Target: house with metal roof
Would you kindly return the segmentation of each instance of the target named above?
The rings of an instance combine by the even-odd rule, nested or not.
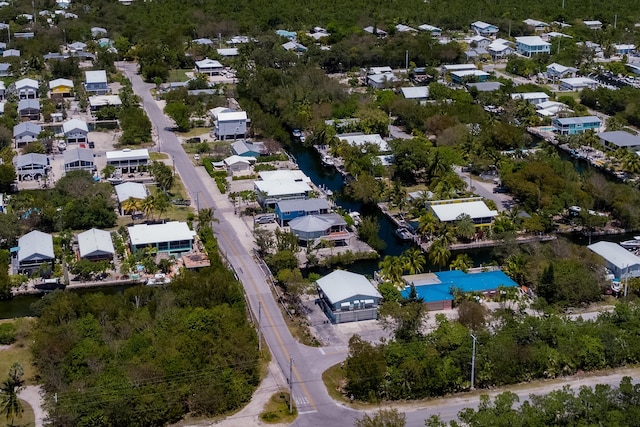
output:
[[[526,25],[533,28],[536,33],[538,32],[542,32],[549,28],[549,24],[546,23],[538,20],[532,19],[527,19],[523,21]]]
[[[418,25],[418,29],[422,31],[430,33],[432,37],[441,37],[442,33],[442,29],[428,24],[423,24],[419,26]]]
[[[552,122],[554,129],[554,131],[562,135],[570,135],[582,133],[588,130],[593,130],[594,132],[598,132],[602,124],[601,120],[595,116],[585,116],[583,117],[576,117],[560,118],[556,117]]]
[[[39,99],[19,99],[17,109],[19,117],[22,121],[29,120],[39,121],[40,115],[41,108]]]
[[[72,119],[65,122],[62,126],[66,141],[69,144],[73,144],[86,143],[88,140],[88,132],[89,132],[87,124],[85,121],[78,119]]]
[[[515,93],[511,94],[511,98],[515,100],[522,100],[526,101],[531,104],[536,105],[549,100],[549,95],[544,92],[527,92],[523,93]]]
[[[536,114],[544,118],[555,118],[561,113],[565,114],[574,112],[565,104],[560,102],[554,101],[546,101],[535,105],[536,109]]]
[[[260,180],[254,181],[254,189],[256,192],[258,201],[262,207],[274,207],[276,203],[282,200],[300,199],[304,199],[308,197],[312,189],[307,183],[290,179],[283,179],[279,180]]]
[[[93,173],[95,168],[93,152],[91,149],[75,147],[64,151],[63,155],[64,159],[64,173],[76,170],[84,170]]]
[[[208,76],[221,75],[224,71],[224,67],[219,61],[208,58],[195,62],[195,71],[198,73],[204,74]]]
[[[369,34],[375,35],[375,36],[379,38],[383,38],[387,37],[388,33],[383,29],[376,26],[368,26],[363,28],[363,31]]]
[[[23,146],[30,142],[38,140],[38,137],[42,130],[41,126],[27,121],[28,122],[22,122],[14,126],[13,131],[13,136],[16,144],[16,148]]]
[[[387,142],[378,134],[349,133],[347,134],[340,134],[336,137],[341,141],[345,142],[352,146],[356,146],[362,148],[366,147],[366,145],[373,145],[377,146],[380,152],[387,152],[391,151],[391,150]]]
[[[286,225],[290,221],[297,218],[309,215],[317,215],[328,214],[330,210],[330,206],[326,199],[311,198],[313,199],[283,200],[276,203],[275,212],[278,223],[282,226]]]
[[[321,240],[332,241],[343,245],[347,244],[351,234],[347,231],[346,222],[342,216],[334,213],[308,215],[298,217],[289,221],[289,226],[292,233],[297,236],[299,240],[309,246],[313,246]]]
[[[105,95],[109,93],[109,89],[106,71],[104,70],[93,70],[91,71],[85,71],[85,91],[90,95]]]
[[[224,159],[223,162],[227,169],[231,175],[245,175],[251,172],[251,165],[256,162],[256,158],[245,156],[233,155]]]
[[[620,245],[616,243],[604,241],[601,241],[590,245],[589,244],[588,249],[602,257],[605,262],[605,266],[613,273],[616,278],[636,277],[640,277],[640,257],[631,252]]]
[[[258,158],[262,155],[267,154],[268,150],[263,142],[250,142],[243,139],[235,141],[231,146],[232,153],[239,156],[250,157]]]
[[[356,321],[377,319],[377,314],[379,303],[382,297],[378,291],[366,277],[362,275],[342,270],[336,270],[331,273],[317,280],[316,282],[320,306],[332,322],[337,324]]]
[[[97,38],[99,37],[106,36],[107,35],[107,31],[105,28],[99,27],[92,27],[91,30],[91,34],[93,38]]]
[[[93,261],[106,260],[112,260],[115,253],[114,246],[112,241],[111,232],[106,231],[93,228],[77,235],[78,247],[78,253],[81,258]]]
[[[39,85],[38,81],[33,79],[28,78],[24,78],[15,82],[15,88],[17,95],[20,100],[27,99],[34,99],[38,98],[39,94],[38,93]]]
[[[429,96],[429,86],[418,86],[416,87],[404,87],[400,88],[402,94],[405,99],[409,99],[414,100],[421,103],[427,101]]]
[[[213,45],[213,41],[211,39],[207,38],[197,38],[199,39],[195,39],[190,43],[198,45],[211,46]]]
[[[73,95],[73,91],[74,87],[73,81],[69,79],[60,78],[49,81],[49,87],[52,97],[69,97]]]
[[[554,63],[547,65],[546,70],[547,78],[554,80],[558,79],[571,78],[575,77],[578,71],[576,68],[572,67],[565,66],[554,62]]]
[[[493,220],[499,213],[495,210],[490,210],[481,197],[471,197],[469,198],[451,199],[445,200],[429,201],[427,204],[428,211],[434,214],[437,219],[442,222],[454,222],[464,215],[468,215],[473,221],[476,227],[486,227],[491,226]]]
[[[136,172],[141,166],[147,166],[150,158],[148,149],[122,149],[124,150],[106,152],[107,165],[113,166],[117,169],[121,170],[124,173]]]
[[[117,95],[97,95],[93,96],[89,96],[88,98],[90,109],[93,112],[97,111],[102,108],[107,106],[120,107],[122,104],[121,98]]]
[[[258,172],[259,180],[266,181],[290,180],[294,181],[303,182],[309,184],[311,183],[311,179],[302,171],[298,169],[288,170],[290,169],[281,169],[283,170],[263,171]]]
[[[158,252],[163,252],[171,254],[183,253],[192,251],[196,233],[190,229],[186,222],[173,221],[160,224],[138,224],[127,228],[128,230],[132,253],[136,253],[148,247],[156,248]]]
[[[499,82],[474,82],[470,83],[467,83],[466,86],[468,90],[474,89],[478,92],[492,92],[500,90],[504,85]]]
[[[576,77],[572,78],[566,78],[560,79],[560,84],[559,89],[569,91],[577,91],[581,90],[585,88],[595,89],[600,85],[597,81],[589,78],[583,77]]]
[[[530,57],[537,54],[546,53],[550,53],[551,44],[545,41],[539,36],[525,36],[521,37],[516,37],[516,50],[518,54],[525,56]]]
[[[213,132],[216,138],[221,140],[232,139],[245,138],[247,131],[247,125],[249,121],[245,111],[237,111],[232,109],[220,107],[209,110],[212,120],[213,128]]]
[[[623,148],[635,152],[640,150],[640,136],[635,135],[625,131],[612,131],[608,132],[602,132],[598,134],[601,142],[605,147],[612,150],[616,150],[619,148]]]
[[[0,77],[7,77],[12,75],[11,70],[10,72],[11,66],[11,64],[7,63],[0,63]]]
[[[26,180],[37,180],[44,177],[49,167],[49,160],[46,155],[37,153],[30,153],[26,154],[15,156],[13,160],[14,168],[19,181]]]
[[[585,26],[592,30],[598,30],[602,29],[603,24],[601,21],[597,20],[584,20],[583,22]]]
[[[495,40],[488,46],[487,51],[491,56],[493,60],[497,60],[502,59],[514,54],[515,50],[513,46],[512,42],[501,38]]]
[[[489,78],[490,74],[481,70],[476,69],[472,70],[453,71],[450,73],[452,81],[455,83],[461,84],[467,81],[480,82],[484,82]]]
[[[43,264],[46,264],[49,271],[53,270],[55,258],[53,247],[53,240],[51,235],[37,230],[35,230],[24,235],[18,239],[18,246],[15,252],[15,272],[23,274],[30,274],[39,270]]]
[[[148,196],[148,192],[146,187],[144,184],[135,182],[126,182],[114,186],[118,203],[120,215],[124,215],[129,212],[123,211],[122,205],[125,201],[131,198],[134,198],[142,200]]]
[[[482,36],[489,37],[493,37],[498,33],[499,29],[497,26],[481,21],[476,21],[471,24],[471,30],[477,34]]]

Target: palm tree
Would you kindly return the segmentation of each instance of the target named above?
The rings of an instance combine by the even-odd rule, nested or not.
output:
[[[18,396],[19,392],[22,390],[24,383],[23,377],[24,373],[22,366],[18,363],[14,362],[9,371],[8,378],[4,381],[0,387],[0,407],[5,415],[7,420],[11,420],[9,426],[13,426],[16,416],[21,418],[23,411],[22,404]]]
[[[451,253],[446,243],[440,238],[435,240],[434,241],[429,250],[429,259],[433,264],[439,266],[441,270],[447,263],[450,257]]]
[[[466,240],[472,239],[475,234],[475,224],[472,218],[467,214],[462,214],[457,218],[456,223],[456,235]]]
[[[426,263],[425,257],[420,249],[414,247],[407,250],[402,254],[401,259],[403,262],[403,267],[410,275],[421,273],[423,270]]]
[[[425,236],[429,238],[432,238],[437,229],[438,221],[436,217],[431,212],[427,212],[419,217],[418,231],[420,235]]]
[[[212,222],[217,222],[217,220],[214,216],[214,209],[210,208],[199,209],[197,217],[198,227],[198,231],[200,231],[201,227],[209,226],[210,228]]]
[[[403,288],[402,283],[402,275],[404,271],[404,265],[403,261],[400,257],[394,256],[385,256],[385,258],[379,263],[379,267],[383,276],[384,280],[399,288]]]
[[[152,215],[155,209],[155,197],[152,195],[150,195],[140,202],[140,208],[144,214],[147,218],[147,219],[151,218]]]
[[[449,267],[454,270],[458,270],[462,271],[466,273],[469,268],[473,267],[473,262],[471,258],[468,254],[458,254],[454,260],[450,263]]]
[[[123,214],[128,213],[132,214],[132,217],[135,212],[136,212],[140,210],[142,200],[138,198],[131,197],[122,202],[121,206],[122,212]]]
[[[637,154],[633,153],[629,153],[622,159],[623,167],[625,171],[632,174],[636,174],[640,173],[640,158]]]
[[[170,206],[170,202],[169,199],[166,194],[162,193],[158,193],[154,198],[154,204],[155,208],[158,212],[159,216],[160,219],[164,213],[168,210]]]
[[[524,284],[525,280],[525,276],[526,260],[523,254],[519,254],[517,255],[510,255],[506,260],[503,270],[506,274],[519,284]]]

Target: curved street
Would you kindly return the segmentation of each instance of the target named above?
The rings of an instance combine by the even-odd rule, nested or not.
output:
[[[180,142],[171,130],[171,123],[153,98],[150,91],[155,85],[145,83],[137,73],[137,64],[120,62],[118,66],[131,81],[135,94],[141,97],[144,109],[153,125],[158,150],[167,154],[174,160],[175,168],[191,197],[200,208],[214,208],[215,217],[220,221],[213,224],[221,250],[233,267],[245,290],[252,311],[256,316],[260,309],[261,330],[275,361],[285,378],[289,378],[291,358],[293,362],[293,396],[300,414],[293,425],[313,427],[321,425],[352,426],[363,413],[335,402],[329,395],[322,381],[322,373],[329,367],[344,360],[346,356],[344,349],[330,346],[311,348],[298,343],[290,333],[278,304],[273,297],[264,273],[252,255],[254,243],[251,231],[243,220],[234,214],[234,207],[225,195],[221,195],[214,183],[203,168],[196,168],[181,146]],[[480,392],[474,392],[423,402],[391,405],[407,413],[407,426],[424,426],[424,420],[433,414],[440,414],[444,420],[453,420],[461,409],[468,407],[478,408]],[[545,393],[569,384],[572,388],[601,383],[617,385],[624,374],[638,376],[640,369],[600,373],[588,376],[577,376],[510,387],[483,393],[493,395],[511,388],[523,400],[532,393]]]

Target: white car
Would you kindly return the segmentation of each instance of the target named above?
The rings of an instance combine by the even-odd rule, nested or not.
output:
[[[200,161],[200,157],[199,154],[195,154],[194,156],[194,160],[198,161],[199,159]]]

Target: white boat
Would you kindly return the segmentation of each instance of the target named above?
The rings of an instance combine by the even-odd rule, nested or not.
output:
[[[402,240],[411,240],[415,239],[413,234],[408,228],[404,227],[400,227],[395,232],[396,236]]]
[[[634,236],[633,240],[628,240],[621,242],[620,241],[620,245],[626,249],[640,249],[640,236]]]
[[[334,166],[334,158],[330,156],[326,155],[324,156],[323,156],[321,160],[324,166]]]
[[[359,212],[355,211],[353,211],[348,214],[353,220],[355,226],[358,226],[361,222],[361,215]]]

